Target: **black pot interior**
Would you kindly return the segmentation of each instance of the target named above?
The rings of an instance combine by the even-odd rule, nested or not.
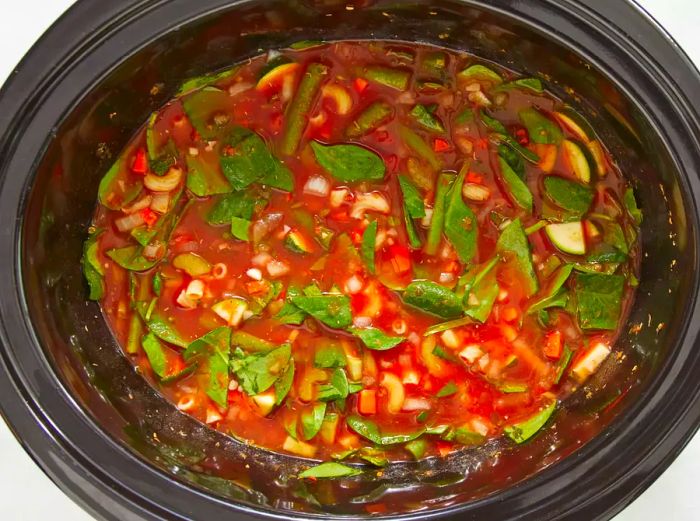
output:
[[[363,1],[351,11],[338,1],[252,1],[197,20],[161,36],[98,79],[90,92],[83,93],[49,142],[26,200],[23,229],[23,277],[30,319],[59,379],[105,434],[170,475],[212,493],[265,510],[362,515],[372,512],[391,514],[437,509],[489,496],[522,481],[577,450],[599,434],[654,387],[655,377],[682,331],[684,311],[694,284],[690,254],[696,248],[694,223],[686,215],[678,171],[660,137],[634,103],[603,74],[546,36],[487,10],[445,0],[424,5]],[[168,403],[135,371],[114,340],[95,303],[88,302],[80,264],[81,248],[95,205],[98,182],[123,145],[150,114],[172,96],[182,79],[226,66],[271,48],[280,48],[300,39],[369,39],[374,38],[426,42],[467,51],[520,72],[545,78],[553,92],[588,115],[625,175],[632,177],[644,215],[641,283],[628,324],[613,355],[598,374],[580,389],[556,418],[554,427],[521,448],[498,442],[447,457],[369,471],[361,478],[340,484],[333,482],[302,483],[293,477],[308,462],[252,448],[200,424]]]

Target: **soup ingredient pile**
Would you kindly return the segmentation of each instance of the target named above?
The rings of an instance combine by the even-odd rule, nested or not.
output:
[[[543,429],[563,398],[593,374],[609,356],[637,283],[638,231],[641,215],[632,192],[587,121],[545,91],[540,79],[519,77],[469,56],[435,48],[384,42],[298,43],[292,50],[272,51],[241,66],[191,80],[132,139],[99,185],[99,203],[82,259],[91,297],[98,301],[127,355],[180,409],[237,438],[272,450],[325,460],[361,459],[377,466],[391,460],[440,455],[502,435],[522,444]],[[308,470],[308,478],[352,474],[353,468],[333,463]]]

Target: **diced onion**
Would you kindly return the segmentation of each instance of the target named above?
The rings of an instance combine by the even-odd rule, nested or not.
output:
[[[355,327],[364,328],[370,327],[372,323],[372,319],[370,317],[364,316],[357,316],[353,318],[353,324]]]
[[[219,302],[213,305],[211,308],[218,316],[228,323],[228,325],[235,327],[239,325],[244,318],[244,314],[247,309],[247,303],[243,300],[239,298],[231,298]]]
[[[476,345],[467,345],[458,355],[469,363],[474,363],[477,359],[483,355],[483,351]]]
[[[473,430],[482,436],[486,436],[489,432],[489,427],[485,420],[481,418],[476,417],[471,420],[470,423]]]
[[[145,258],[152,260],[161,257],[164,252],[164,245],[160,242],[155,242],[144,246],[142,254]]]
[[[119,231],[126,232],[131,230],[145,223],[143,216],[137,212],[125,216],[115,220],[115,224]]]
[[[146,208],[152,203],[152,199],[151,195],[146,195],[130,205],[122,208],[123,213],[131,214]]]
[[[259,220],[253,223],[252,228],[252,239],[255,244],[271,233],[276,227],[280,225],[283,219],[282,213],[268,213]]]
[[[163,214],[168,212],[170,201],[170,193],[155,193],[150,204],[150,208],[154,211]]]
[[[439,276],[439,282],[443,283],[447,283],[453,281],[454,279],[454,274],[449,272],[441,272]]]
[[[464,197],[472,201],[479,201],[479,202],[487,200],[490,196],[490,190],[486,187],[476,183],[466,183],[463,185],[462,192]]]
[[[468,100],[478,105],[487,107],[491,106],[491,102],[482,91],[477,91],[475,92],[470,92],[468,96]]]
[[[610,347],[603,343],[597,343],[583,356],[579,359],[573,367],[572,372],[580,382],[584,381],[590,376],[595,373],[604,360],[610,355],[611,351]]]
[[[364,283],[362,279],[356,275],[354,275],[348,279],[345,284],[345,288],[346,292],[352,295],[359,293],[363,289]]]
[[[264,267],[272,260],[272,256],[266,252],[261,252],[254,256],[251,261],[254,266],[260,267]]]
[[[330,192],[330,183],[325,177],[321,176],[311,176],[306,182],[303,190],[305,194],[309,194],[318,196],[322,197],[326,197]]]
[[[160,176],[150,173],[145,176],[144,181],[144,185],[150,190],[156,192],[169,192],[177,188],[181,181],[183,176],[183,171],[177,167],[171,167],[165,175]]]
[[[260,269],[256,268],[251,268],[246,271],[246,275],[252,279],[257,281],[261,281],[262,279],[262,272]]]
[[[288,264],[282,261],[272,260],[267,264],[266,268],[269,275],[273,278],[281,277],[289,273],[291,268]]]
[[[329,201],[332,208],[337,208],[345,203],[350,192],[347,188],[339,188],[331,191],[330,193],[330,197]]]
[[[206,423],[209,424],[215,423],[222,420],[223,418],[221,414],[215,409],[212,407],[207,407]]]
[[[428,410],[432,407],[430,403],[426,398],[411,397],[407,397],[403,403],[402,410],[408,412],[422,410]]]
[[[460,344],[459,338],[453,330],[449,329],[441,333],[441,339],[444,344],[448,347],[454,349],[458,348]]]
[[[425,211],[425,215],[421,220],[421,225],[424,227],[430,227],[432,221],[433,209],[431,208],[426,208]]]

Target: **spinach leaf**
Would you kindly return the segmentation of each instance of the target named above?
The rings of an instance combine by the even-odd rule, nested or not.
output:
[[[606,329],[611,330],[616,329],[620,317],[625,278],[619,275],[596,274],[592,273],[578,273],[575,278],[574,289],[577,301],[579,324],[582,329]]]
[[[135,245],[131,245],[119,248],[111,249],[106,252],[107,256],[123,268],[132,271],[145,271],[151,269],[160,259],[153,260],[147,259],[142,255],[142,247]]]
[[[230,230],[233,237],[246,242],[250,242],[250,235],[251,221],[237,217],[231,217],[231,226]]]
[[[568,295],[565,290],[562,291],[563,286],[568,279],[574,267],[574,264],[565,264],[558,268],[551,277],[548,283],[546,292],[529,305],[527,313],[531,314],[547,308],[565,306],[568,299]]]
[[[454,183],[456,177],[452,174],[443,172],[439,175],[435,192],[434,207],[427,239],[424,250],[427,255],[435,255],[441,243],[445,224],[446,197]]]
[[[133,175],[126,166],[124,158],[128,152],[123,152],[118,159],[105,174],[99,183],[98,192],[99,203],[112,210],[119,210],[137,198],[143,189],[143,185],[142,176]]]
[[[442,161],[433,150],[420,136],[410,129],[402,125],[399,125],[398,130],[399,136],[403,142],[419,156],[427,162],[434,171],[439,170],[442,165]]]
[[[342,347],[337,342],[329,341],[318,348],[315,353],[314,358],[314,365],[319,368],[334,368],[345,367],[347,364],[347,359]]]
[[[577,219],[587,212],[593,200],[594,195],[592,190],[588,187],[576,182],[571,181],[555,175],[545,176],[544,183],[545,193],[554,204],[572,213]]]
[[[516,172],[512,169],[510,165],[503,157],[499,156],[499,162],[502,179],[512,200],[521,208],[531,214],[533,205],[533,197],[527,185]]]
[[[97,230],[90,234],[84,244],[83,249],[82,263],[84,276],[88,283],[89,289],[88,299],[92,300],[100,300],[104,293],[104,269],[98,258],[98,238],[103,230]]]
[[[332,374],[328,384],[324,384],[319,387],[318,400],[325,402],[345,399],[350,393],[349,383],[345,371],[340,368],[336,368]]]
[[[426,106],[418,104],[408,114],[423,128],[431,132],[440,133],[444,133],[445,129],[443,125],[440,121]]]
[[[230,225],[232,217],[236,217],[248,220],[251,220],[255,209],[256,199],[260,195],[246,192],[235,192],[219,197],[207,215],[207,222],[211,225]]]
[[[304,440],[310,440],[318,433],[321,427],[326,411],[327,403],[316,403],[310,410],[304,410],[300,415],[302,427],[302,433]]]
[[[390,445],[404,443],[411,441],[418,438],[425,433],[425,429],[420,429],[411,433],[403,434],[384,434],[380,433],[378,426],[372,421],[359,416],[351,415],[346,420],[348,425],[352,430],[374,443],[380,445]]]
[[[642,212],[639,208],[634,194],[634,190],[630,187],[625,190],[623,200],[624,204],[628,212],[634,221],[638,225],[642,223],[643,217]]]
[[[217,72],[203,75],[186,80],[180,87],[176,95],[178,97],[185,95],[197,89],[215,84],[230,78],[236,74],[241,67],[237,64],[236,66]]]
[[[444,231],[446,236],[454,248],[458,256],[463,263],[470,263],[475,254],[477,248],[478,226],[476,217],[470,207],[465,204],[462,195],[462,189],[467,171],[463,170],[456,179],[452,186],[445,196],[445,210]]]
[[[405,206],[410,217],[415,219],[425,217],[425,206],[422,198],[416,186],[404,175],[397,175],[402,193]]]
[[[169,385],[178,381],[195,372],[198,368],[198,363],[194,362],[178,372],[161,378],[160,383],[163,385]]]
[[[280,405],[284,400],[290,391],[293,384],[295,372],[295,366],[294,359],[290,358],[289,364],[286,369],[275,383],[274,385],[275,393],[275,405]]]
[[[236,127],[230,134],[228,142],[231,153],[220,157],[222,171],[234,190],[239,191],[256,182],[268,185],[286,191],[292,191],[294,187],[294,180],[292,172],[270,153],[265,143],[260,136],[248,130]]]
[[[496,92],[501,91],[505,91],[514,89],[519,88],[519,89],[528,90],[538,94],[542,93],[544,89],[542,82],[536,78],[522,78],[510,82],[504,83],[500,85],[494,89]]]
[[[199,197],[204,197],[217,194],[227,193],[232,191],[232,187],[224,176],[220,169],[218,164],[211,161],[207,161],[199,156],[192,156],[188,154],[186,158],[187,166],[187,177],[186,184],[188,189],[194,194]]]
[[[448,289],[434,282],[426,280],[416,280],[407,286],[403,295],[403,300],[407,304],[439,317],[447,319],[455,318],[463,314],[463,310],[461,302],[457,295]]]
[[[405,444],[404,448],[417,460],[422,458],[427,450],[428,446],[427,439],[419,439],[413,440]]]
[[[135,308],[151,332],[152,332],[159,338],[164,341],[182,348],[188,347],[189,342],[182,337],[167,320],[160,316],[158,313],[151,310],[148,302],[136,302]]]
[[[522,123],[527,129],[532,142],[540,144],[550,144],[559,145],[563,138],[562,131],[558,125],[540,112],[532,107],[528,107],[519,111],[519,116]]]
[[[309,468],[298,475],[301,478],[327,479],[356,476],[362,474],[361,470],[347,466],[343,464],[335,462],[325,462],[313,467]]]
[[[297,296],[290,299],[291,303],[331,328],[340,329],[344,329],[352,324],[352,318],[350,306],[350,300],[347,296],[339,295],[324,294],[315,296]]]
[[[599,243],[594,249],[586,258],[586,263],[603,264],[617,264],[627,261],[628,255],[619,249],[605,243]],[[581,271],[586,271],[581,263],[575,267],[577,268],[581,268]],[[593,271],[597,272],[600,270],[593,269]]]
[[[228,404],[229,370],[231,329],[225,326],[214,329],[190,343],[182,354],[185,361],[205,359],[204,370],[208,371],[209,379],[206,386],[206,394],[222,408],[226,408]]]
[[[526,279],[526,295],[530,296],[537,292],[538,288],[538,282],[533,268],[529,243],[521,223],[520,219],[515,219],[503,230],[497,242],[496,248],[497,252],[512,255],[513,259]]]
[[[155,374],[160,378],[166,377],[167,369],[167,358],[165,352],[165,348],[158,339],[151,331],[142,338],[142,346],[144,351]]]
[[[603,225],[603,236],[605,243],[611,246],[625,254],[629,254],[629,247],[622,228],[618,222],[605,222]]]
[[[225,117],[221,119],[215,117],[221,112],[220,107],[228,105],[229,93],[216,87],[207,86],[188,95],[182,101],[185,112],[192,125],[203,139],[207,141],[220,138],[222,133],[229,125],[230,119]]]
[[[378,226],[378,222],[375,220],[368,225],[363,234],[362,243],[360,249],[360,254],[368,270],[371,274],[375,274],[376,270],[375,263],[375,252],[376,238]]]
[[[538,300],[528,308],[528,314],[537,313],[550,308],[566,308],[569,302],[570,295],[568,291],[563,289],[556,293]]]
[[[350,182],[376,180],[383,180],[385,173],[385,166],[381,158],[373,152],[361,146],[349,144],[326,145],[313,141],[311,145],[319,165],[331,175],[342,182]]]
[[[236,351],[231,361],[231,368],[244,392],[249,395],[253,395],[261,393],[273,386],[284,373],[291,360],[291,344],[285,344],[269,352],[246,355],[241,352]]]
[[[382,351],[391,349],[395,347],[405,340],[404,338],[400,337],[390,336],[386,334],[379,329],[371,327],[365,328],[352,327],[347,329],[354,335],[361,339],[368,349]]]
[[[554,401],[544,409],[526,420],[516,424],[505,427],[504,430],[505,435],[507,436],[517,443],[520,444],[526,441],[536,434],[546,423],[552,415],[556,408],[556,401]]]
[[[481,111],[481,120],[488,128],[494,132],[500,141],[529,161],[536,164],[540,159],[538,155],[527,148],[523,147],[507,130],[505,126],[501,122],[485,113],[484,111]],[[514,168],[517,174],[518,170]],[[513,167],[512,162],[510,167]]]
[[[500,143],[497,150],[499,158],[503,159],[511,168],[516,175],[523,181],[525,181],[525,165],[521,155],[505,144]]]
[[[475,267],[466,274],[465,279],[465,293],[464,298],[465,314],[470,317],[484,323],[490,314],[497,296],[500,290],[498,283],[496,279],[495,267],[501,258],[497,256],[484,265]]]
[[[488,67],[480,64],[473,64],[458,73],[457,78],[463,82],[474,81],[482,81],[491,83],[495,85],[501,84],[503,80],[500,75]]]
[[[453,430],[450,437],[453,439],[452,440],[457,442],[463,445],[479,445],[483,443],[486,438],[482,435],[472,431],[465,427],[460,427]]]

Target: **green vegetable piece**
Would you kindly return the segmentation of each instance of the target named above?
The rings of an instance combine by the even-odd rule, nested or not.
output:
[[[200,361],[204,359],[205,363],[199,367],[208,372],[209,378],[205,388],[206,394],[215,402],[224,409],[228,406],[228,400],[230,349],[231,330],[227,327],[219,327],[207,333],[189,344],[183,353],[184,360],[188,362],[195,360]]]
[[[339,368],[347,366],[347,361],[345,353],[341,346],[337,343],[333,342],[329,342],[319,347],[315,353],[314,360],[314,366],[321,368]]]
[[[376,270],[375,263],[375,254],[376,238],[378,226],[378,221],[372,221],[363,232],[362,243],[360,249],[360,254],[368,270],[371,274],[375,274]]]
[[[318,399],[323,402],[325,402],[345,399],[350,393],[349,383],[345,371],[340,368],[336,368],[331,376],[330,382],[319,387]]]
[[[132,245],[114,249],[111,249],[106,252],[107,256],[109,257],[120,266],[130,271],[145,271],[150,269],[158,263],[159,259],[152,260],[144,258],[141,251],[143,251],[142,247],[136,245]]]
[[[418,248],[423,244],[416,229],[413,219],[417,218],[421,218],[425,216],[425,208],[424,203],[417,189],[407,177],[403,175],[398,176],[403,198],[403,214],[407,232],[409,243],[413,248]]]
[[[228,92],[215,87],[208,86],[195,91],[183,98],[183,107],[192,125],[204,140],[214,140],[219,138],[229,125],[230,119],[221,111],[220,107],[224,107],[228,104],[229,98]]]
[[[324,294],[316,296],[299,296],[293,297],[289,300],[296,306],[329,327],[337,329],[343,329],[349,327],[352,323],[352,318],[350,306],[350,300],[347,296],[339,295]]]
[[[389,122],[394,116],[394,109],[390,104],[380,101],[376,101],[371,104],[354,119],[346,131],[346,136],[350,138],[358,138],[375,130],[381,126]]]
[[[443,72],[447,65],[447,55],[442,52],[431,52],[433,53],[426,54],[423,60],[422,64],[423,68],[429,72],[438,73]]]
[[[558,176],[551,175],[544,177],[544,183],[545,193],[553,203],[571,213],[576,219],[580,219],[589,209],[593,201],[594,195],[593,191],[588,187],[579,183]]]
[[[497,296],[500,290],[498,283],[496,279],[495,267],[501,259],[497,256],[484,265],[472,269],[466,275],[466,281],[464,301],[465,312],[468,316],[482,323],[486,321],[490,314]]]
[[[200,88],[216,84],[231,78],[237,73],[241,66],[238,65],[218,72],[203,75],[186,80],[181,86],[177,92],[176,97],[180,97]]]
[[[533,163],[538,163],[540,159],[538,155],[518,143],[513,136],[509,134],[505,126],[499,121],[482,111],[481,114],[481,120],[487,127],[496,133],[500,141],[529,161]],[[512,163],[509,162],[510,165],[517,171]]]
[[[82,263],[84,276],[88,283],[89,289],[88,299],[97,301],[101,299],[104,293],[104,268],[99,260],[98,253],[98,238],[102,231],[98,230],[90,234],[84,244],[83,249]]]
[[[451,329],[475,323],[474,320],[471,316],[464,317],[448,321],[433,325],[426,329],[423,336],[428,336],[442,332]]]
[[[430,145],[425,142],[420,136],[410,129],[402,125],[398,125],[398,134],[402,141],[420,157],[426,161],[434,171],[438,171],[442,166],[442,161],[433,150]]]
[[[525,421],[510,426],[504,427],[504,434],[518,444],[524,443],[538,432],[545,425],[552,415],[556,408],[556,401],[554,401],[544,409]]]
[[[367,67],[363,74],[364,78],[370,81],[381,84],[394,89],[401,91],[407,90],[411,76],[410,72],[403,70],[384,67]]]
[[[417,104],[409,113],[420,126],[429,131],[440,134],[445,132],[445,128],[441,122],[426,106]]]
[[[417,280],[408,285],[403,295],[403,300],[407,304],[439,317],[447,319],[455,318],[463,314],[463,310],[461,302],[458,296],[448,289],[434,282],[426,280]]]
[[[525,174],[525,165],[520,154],[505,144],[501,143],[498,147],[498,153],[499,157],[506,162],[522,181],[526,181]]]
[[[321,167],[336,179],[345,182],[367,181],[374,180],[378,181],[383,179],[385,174],[385,165],[379,156],[373,152],[361,146],[349,144],[327,145],[312,141],[311,146],[314,152],[316,159]]]
[[[436,394],[437,397],[440,398],[451,396],[458,392],[458,388],[454,381],[450,381],[441,388]]]
[[[417,460],[422,458],[425,454],[427,450],[428,442],[422,438],[418,438],[420,439],[413,440],[405,444],[404,448]]]
[[[231,345],[239,347],[245,351],[260,352],[268,352],[278,347],[278,345],[263,339],[244,331],[239,330],[232,333],[231,338]]]
[[[175,268],[182,270],[194,277],[205,275],[211,272],[212,266],[208,261],[199,255],[191,252],[187,252],[178,255],[173,259],[172,263]]]
[[[437,182],[433,212],[429,232],[424,250],[427,255],[435,255],[440,245],[445,221],[446,196],[454,182],[455,177],[453,174],[441,173]]]
[[[188,376],[196,371],[198,367],[198,363],[194,363],[189,365],[180,371],[174,374],[169,375],[161,379],[160,382],[163,385],[169,385],[174,383]]]
[[[475,116],[473,108],[465,108],[456,116],[454,121],[456,125],[461,125],[459,126],[465,125],[472,122]]]
[[[218,164],[203,159],[199,156],[195,156],[187,155],[186,159],[188,172],[187,175],[186,186],[193,194],[199,197],[204,197],[212,195],[228,193],[232,191],[232,187],[221,171]]]
[[[504,83],[498,86],[495,90],[498,91],[505,91],[509,90],[516,89],[528,90],[535,93],[540,94],[545,90],[542,83],[540,79],[534,78],[522,78],[510,82]]]
[[[639,225],[642,223],[643,217],[642,212],[639,208],[637,204],[633,189],[630,187],[625,190],[623,200],[624,204],[628,212],[633,219],[636,224]]]
[[[603,225],[603,238],[606,243],[625,254],[629,254],[629,247],[623,230],[619,223],[615,222],[605,222]]]
[[[563,375],[570,363],[573,356],[573,352],[569,347],[565,345],[562,355],[557,366],[557,371],[554,383],[557,384],[560,382]]]
[[[551,144],[558,145],[562,142],[563,134],[560,127],[554,122],[534,108],[529,107],[519,111],[519,116],[522,123],[526,128],[532,142],[540,144]]]
[[[100,182],[98,189],[98,197],[100,204],[112,210],[119,210],[137,198],[143,189],[143,176],[132,174],[125,164],[125,158],[126,151],[120,157],[110,168],[103,177]]]
[[[248,220],[251,220],[255,209],[255,194],[244,192],[235,192],[219,197],[207,215],[207,222],[211,225],[230,225],[232,217],[236,217]]]
[[[238,239],[246,242],[250,241],[250,235],[251,221],[237,217],[231,217],[231,233],[234,237]]]
[[[422,190],[427,191],[432,189],[435,185],[435,174],[425,162],[413,157],[409,157],[406,162],[406,167],[408,176],[415,185]]]
[[[330,479],[356,476],[362,474],[361,470],[347,466],[343,464],[335,462],[325,462],[308,469],[299,474],[299,478]]]
[[[515,172],[504,158],[499,156],[499,163],[501,171],[501,176],[511,198],[516,204],[528,213],[532,213],[533,201],[533,197],[527,185]]]
[[[502,393],[509,394],[513,394],[527,392],[529,388],[526,384],[512,383],[504,383],[497,386]]]
[[[162,340],[171,344],[184,348],[188,346],[189,342],[182,337],[167,320],[162,317],[157,313],[149,310],[149,303],[145,302],[138,302],[134,304],[137,311],[146,324],[149,330]]]
[[[152,242],[158,232],[158,228],[150,228],[144,225],[135,228],[130,231],[130,235],[142,246],[146,246]]]
[[[284,119],[285,123],[281,145],[281,151],[283,155],[291,156],[295,154],[298,148],[307,125],[308,118],[318,95],[321,84],[328,73],[328,67],[315,63],[311,63],[308,67],[300,83],[295,96],[287,108]]]
[[[285,344],[269,352],[246,355],[236,352],[231,360],[231,368],[244,392],[249,395],[255,395],[264,392],[271,387],[281,378],[290,362],[291,358],[291,344]]]
[[[327,404],[322,402],[314,405],[310,411],[306,410],[301,413],[302,435],[305,440],[310,440],[319,432],[326,412]]]
[[[420,429],[411,433],[405,434],[384,434],[380,433],[378,426],[372,421],[359,416],[351,415],[346,420],[347,424],[353,431],[374,443],[380,445],[391,445],[409,442],[418,438],[425,433],[425,429]]]
[[[561,296],[563,286],[568,279],[574,267],[574,264],[566,264],[559,267],[551,277],[548,283],[546,292],[540,297],[530,304],[528,311],[529,314],[552,307],[556,307],[556,305],[561,303]]]
[[[312,48],[321,46],[325,44],[325,42],[321,40],[300,40],[302,41],[295,42],[290,45],[290,48],[294,50],[304,50]]]
[[[628,255],[619,249],[608,244],[602,243],[597,246],[586,259],[587,263],[600,264],[618,264],[624,262],[628,259]],[[580,268],[584,265],[580,264],[576,267]],[[594,273],[600,270],[593,269]],[[581,271],[585,271],[583,268]]]
[[[130,354],[134,354],[138,353],[141,342],[141,338],[143,337],[143,326],[141,318],[137,314],[133,314],[130,320],[128,335],[127,340],[126,352]]]
[[[361,339],[367,348],[373,350],[382,351],[391,349],[395,347],[405,340],[404,338],[387,335],[379,329],[371,327],[365,328],[352,327],[347,329],[354,335]]]
[[[497,242],[496,248],[497,252],[512,255],[513,259],[526,279],[526,295],[530,296],[536,293],[538,289],[538,281],[533,269],[529,242],[519,219],[514,219],[502,232]]]
[[[234,190],[239,191],[256,182],[286,191],[292,191],[294,187],[294,177],[290,170],[272,155],[260,136],[247,130],[235,127],[229,135],[229,144],[232,150],[231,155],[220,156],[220,165],[225,176]]]
[[[289,364],[278,380],[274,383],[275,395],[275,405],[279,406],[284,400],[290,391],[294,381],[295,367],[294,359],[290,358]]]
[[[579,325],[583,329],[600,329],[613,330],[617,328],[621,313],[622,298],[624,290],[625,278],[619,275],[596,274],[592,273],[578,273],[575,279],[574,288],[578,310]]]
[[[452,439],[460,444],[469,446],[478,445],[482,444],[485,440],[484,436],[469,429],[465,427],[460,427],[455,429],[452,433]]]
[[[165,348],[158,339],[152,332],[148,332],[142,339],[141,343],[144,351],[155,374],[160,378],[166,377],[167,369],[167,358],[165,352]]]
[[[459,72],[457,76],[458,80],[465,82],[473,81],[480,82],[486,82],[495,85],[501,84],[503,80],[500,75],[488,67],[478,64],[474,64]]]
[[[466,264],[472,261],[477,249],[478,227],[476,217],[470,207],[465,204],[462,195],[462,189],[467,169],[463,169],[445,196],[445,210],[444,231],[447,238],[454,248],[461,261]],[[435,218],[435,210],[432,217]]]

